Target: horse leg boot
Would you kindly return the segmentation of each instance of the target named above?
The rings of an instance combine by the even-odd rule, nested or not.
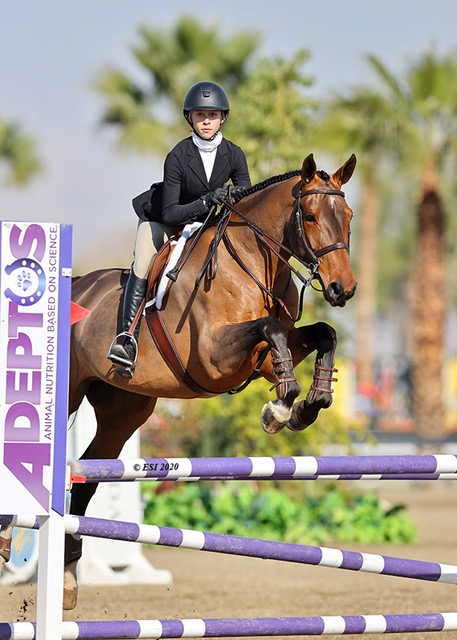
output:
[[[320,410],[328,407],[332,404],[333,396],[332,382],[338,381],[333,375],[338,370],[334,368],[335,362],[335,352],[337,344],[337,338],[335,330],[328,324],[320,322],[314,325],[295,329],[291,334],[291,342],[296,344],[300,342],[300,358],[316,349],[317,351],[312,382],[305,399],[295,402],[292,409],[292,413],[289,422],[286,426],[293,431],[302,431],[315,421]]]
[[[116,336],[111,345],[107,356],[114,364],[118,373],[123,377],[131,378],[135,367],[138,353],[138,338],[140,326],[141,316],[139,318],[132,334],[128,332],[142,303],[146,293],[147,283],[147,278],[139,278],[134,272],[132,268],[125,288],[123,306],[123,332]]]

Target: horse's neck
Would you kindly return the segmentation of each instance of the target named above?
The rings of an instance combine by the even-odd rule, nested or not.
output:
[[[292,213],[293,202],[293,198],[291,194],[291,179],[281,183],[277,183],[269,186],[262,191],[255,193],[240,202],[240,210],[245,217],[278,243],[284,244],[285,240],[285,231],[289,224]],[[252,231],[246,228],[246,236],[252,235]]]
[[[281,247],[285,240],[285,231],[292,213],[292,209],[286,205],[287,199],[279,190],[280,185],[273,185],[264,191],[256,193],[240,202],[238,207],[243,216],[251,222],[265,234],[263,242],[247,222],[237,223],[230,226],[229,235],[237,252],[242,260],[251,266],[263,279],[267,278],[268,286],[272,286],[284,269],[284,264],[270,248],[282,253]],[[236,215],[233,220],[237,220]]]

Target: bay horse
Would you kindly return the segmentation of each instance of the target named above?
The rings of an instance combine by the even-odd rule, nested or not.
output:
[[[312,153],[304,160],[301,170],[274,177],[248,189],[235,205],[227,203],[218,217],[228,213],[219,229],[216,278],[207,271],[198,288],[195,283],[215,238],[214,227],[205,228],[178,277],[168,290],[160,318],[185,369],[183,376],[172,371],[162,356],[144,321],[139,334],[139,355],[133,379],[120,377],[107,357],[109,345],[122,323],[122,297],[127,275],[125,270],[113,269],[99,270],[75,279],[71,299],[91,312],[87,318],[73,325],[71,334],[70,365],[69,414],[75,412],[85,396],[93,407],[97,422],[96,435],[81,458],[117,458],[125,442],[152,414],[158,398],[181,398],[210,397],[232,390],[254,375],[261,376],[274,383],[277,398],[265,405],[261,414],[262,426],[267,433],[276,433],[286,426],[293,430],[302,430],[315,421],[320,409],[331,405],[336,333],[328,324],[321,322],[308,326],[294,327],[299,306],[299,292],[291,276],[288,261],[292,255],[310,270],[311,277],[320,281],[324,297],[330,305],[342,307],[354,295],[356,284],[349,257],[349,234],[352,215],[341,188],[352,176],[356,163],[354,155],[332,175],[318,171]],[[64,609],[74,609],[77,599],[76,564],[81,555],[81,541],[67,534],[64,582]],[[316,350],[314,377],[306,398],[296,401],[301,390],[292,368]],[[72,489],[70,513],[83,516],[97,484],[74,484]]]

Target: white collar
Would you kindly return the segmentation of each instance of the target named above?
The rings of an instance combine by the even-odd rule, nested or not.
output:
[[[205,140],[201,138],[194,132],[192,135],[192,141],[200,150],[209,152],[215,150],[219,146],[222,141],[223,137],[219,130],[216,135],[210,140]]]

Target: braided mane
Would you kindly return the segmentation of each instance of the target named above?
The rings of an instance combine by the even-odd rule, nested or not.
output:
[[[250,187],[246,187],[243,191],[235,195],[233,199],[235,204],[240,200],[246,196],[256,192],[260,191],[273,184],[287,180],[290,178],[298,176],[302,173],[299,169],[294,171],[291,171],[275,176],[269,178],[257,184]]]
[[[271,177],[250,187],[247,187],[242,191],[234,196],[233,200],[235,204],[248,195],[260,191],[273,184],[287,180],[290,178],[299,176],[301,174],[301,170],[295,170]],[[327,182],[330,180],[329,174],[322,170],[315,172],[320,178]]]

